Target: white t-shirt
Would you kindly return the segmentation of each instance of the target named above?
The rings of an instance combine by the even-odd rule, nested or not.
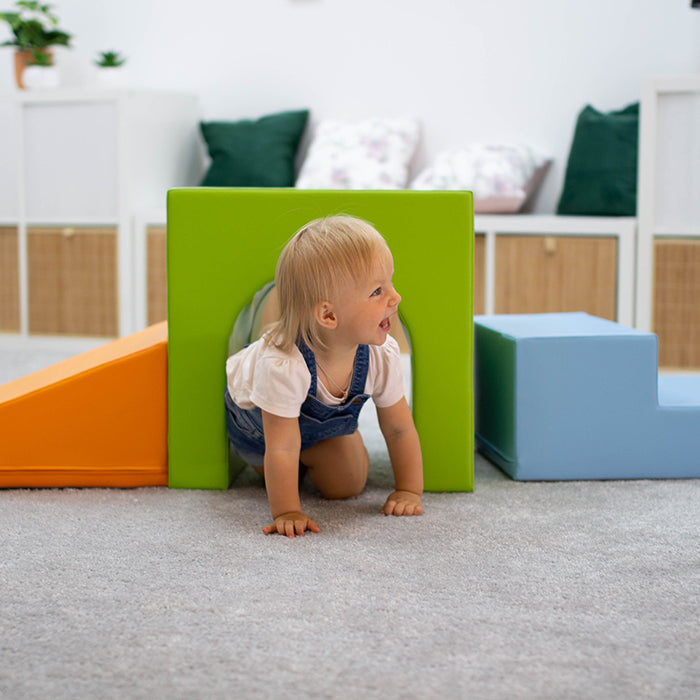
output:
[[[227,385],[230,396],[240,408],[247,409],[258,407],[274,415],[285,417],[299,417],[301,404],[305,401],[311,382],[311,376],[303,356],[296,345],[290,353],[284,353],[261,338],[229,358],[226,363]],[[404,376],[398,344],[390,335],[382,346],[369,345],[369,365],[364,394],[369,394],[378,407],[388,407],[398,402],[405,394]],[[340,405],[344,400],[334,396],[317,379],[317,398],[326,405]]]

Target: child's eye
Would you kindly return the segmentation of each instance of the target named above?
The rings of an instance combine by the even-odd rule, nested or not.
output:
[[[382,290],[382,288],[380,287],[376,289],[375,289],[370,296],[377,296],[381,294]]]

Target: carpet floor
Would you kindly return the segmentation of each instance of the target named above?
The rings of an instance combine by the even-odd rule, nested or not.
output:
[[[368,486],[361,496],[344,502],[325,502],[310,484],[303,487],[303,503],[323,532],[292,540],[260,534],[269,517],[262,481],[248,469],[228,491],[188,491],[163,488],[0,490],[0,697],[4,699],[121,698],[473,698],[478,700],[532,698],[690,699],[700,696],[700,480],[531,483],[514,482],[477,454],[473,494],[425,494],[425,515],[414,518],[384,517],[378,513],[393,481],[378,433],[366,427],[372,462]]]

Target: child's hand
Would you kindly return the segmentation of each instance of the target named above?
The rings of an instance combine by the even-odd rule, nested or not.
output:
[[[398,490],[389,495],[382,511],[386,515],[405,516],[422,515],[423,511],[420,495],[409,491]]]
[[[313,532],[319,533],[320,529],[316,522],[311,519],[300,512],[293,511],[278,515],[272,524],[262,529],[264,534],[273,534],[276,532],[291,538],[298,536],[303,536],[306,530]]]

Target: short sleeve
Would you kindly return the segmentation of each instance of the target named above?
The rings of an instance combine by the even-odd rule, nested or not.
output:
[[[278,416],[291,418],[298,417],[300,413],[300,407],[306,398],[310,385],[310,376],[302,360],[301,364],[293,358],[285,358],[270,356],[260,359],[255,368],[253,378],[253,386],[250,399],[254,404],[267,412]]]
[[[370,372],[368,378],[368,390],[376,406],[381,408],[393,406],[404,396],[406,392],[402,358],[397,341],[389,335],[382,346],[370,346]]]

